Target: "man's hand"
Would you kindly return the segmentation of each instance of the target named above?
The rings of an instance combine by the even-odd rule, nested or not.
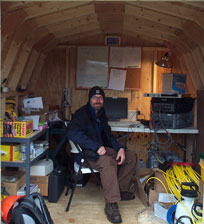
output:
[[[101,146],[98,150],[97,152],[100,156],[105,154],[106,152],[106,150],[104,146]]]
[[[125,152],[124,148],[120,148],[117,154],[116,161],[118,161],[118,165],[121,165],[125,160]]]

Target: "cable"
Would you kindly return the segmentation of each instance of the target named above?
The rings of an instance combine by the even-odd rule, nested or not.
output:
[[[195,224],[195,222],[192,222],[191,218],[187,216],[180,216],[177,220],[176,224],[180,224],[178,223],[186,224],[182,222],[181,223],[180,219],[185,218],[191,219],[190,220],[191,224]]]
[[[161,161],[158,157],[156,153],[154,152],[155,157],[159,163],[163,164],[165,163]]]
[[[176,205],[178,202],[181,203],[188,213],[190,217],[186,216],[185,217],[188,217],[191,221],[192,224],[195,224],[195,221],[191,213],[185,205],[181,200],[181,183],[184,182],[195,182],[198,186],[199,182],[199,174],[193,170],[191,166],[179,165],[173,165],[173,166],[166,170],[166,172],[162,171],[164,170],[159,170],[162,172],[168,186],[170,192],[177,200]],[[156,177],[151,177],[146,180],[146,185],[151,179],[155,179],[160,182],[163,186],[172,204],[174,204],[173,200],[171,198],[164,183],[158,178]],[[190,188],[190,186],[185,186],[186,189]],[[179,217],[179,221],[181,218],[182,217]],[[184,219],[184,216],[182,216],[183,217]],[[178,224],[178,219],[177,222]]]
[[[177,165],[173,165],[173,166],[166,170],[166,172],[165,172],[161,170],[161,171],[163,174],[168,186],[171,193],[179,200],[181,200],[181,194],[180,196],[181,188],[181,183],[184,182],[195,182],[198,186],[199,184],[199,177],[197,173],[193,170],[191,166]],[[188,189],[191,187],[185,186],[186,189]]]
[[[166,191],[169,198],[172,204],[174,204],[174,203],[169,194],[165,185],[164,184],[159,178],[155,177],[151,177],[147,179],[146,184],[152,179],[155,179],[159,181],[163,186],[165,190]]]

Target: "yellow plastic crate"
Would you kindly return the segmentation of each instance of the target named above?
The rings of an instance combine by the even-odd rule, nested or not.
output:
[[[17,145],[2,145],[0,146],[1,152],[1,161],[8,161],[12,162],[13,161],[20,160],[20,145],[18,144],[19,145],[15,144]]]
[[[204,183],[204,162],[202,163],[200,162],[199,164],[201,168],[201,178]]]
[[[26,137],[33,132],[33,120],[25,120],[21,121],[1,121],[1,137],[17,137],[24,138]]]

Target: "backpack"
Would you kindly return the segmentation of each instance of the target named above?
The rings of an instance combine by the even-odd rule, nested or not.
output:
[[[11,219],[8,224],[54,224],[43,198],[39,193],[35,192],[25,197],[21,198],[17,201],[17,205],[13,208],[12,212]]]

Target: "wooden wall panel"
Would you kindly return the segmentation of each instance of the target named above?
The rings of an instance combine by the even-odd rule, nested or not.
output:
[[[23,70],[27,61],[31,51],[31,47],[26,45],[27,44],[24,44],[21,50],[20,55],[19,55],[17,64],[16,64],[14,72],[11,74],[11,78],[10,78],[8,83],[8,87],[12,89],[11,90],[15,91],[17,86],[18,86],[19,81],[23,72]]]
[[[27,14],[24,10],[19,10],[15,11],[6,15],[3,19],[2,22],[2,26],[1,30],[2,32],[2,36],[3,36],[10,33],[14,32],[24,20],[26,18]]]
[[[13,66],[14,61],[16,57],[16,56],[21,44],[16,42],[17,41],[12,41],[6,57],[4,63],[2,65],[2,81],[4,78],[8,78],[10,72]]]
[[[198,91],[198,89],[203,89],[204,87],[201,80],[201,76],[200,78],[197,68],[198,69],[195,64],[194,60],[190,52],[189,52],[184,55],[186,63],[188,67],[188,71],[189,70],[192,77],[191,77],[193,81],[193,83],[195,87]]]
[[[60,49],[52,51],[48,54],[45,60],[42,68],[38,77],[37,82],[34,83],[38,86],[32,87],[36,96],[42,96],[44,105],[57,105],[61,106],[63,98],[63,92],[65,87],[65,83],[66,77],[65,78],[66,70],[65,62],[66,60],[66,53],[65,49]],[[30,85],[34,84],[33,80],[32,79]]]
[[[153,81],[157,80],[156,87],[156,92],[161,92],[162,88],[162,73],[167,72],[167,73],[171,72],[186,73],[187,75],[187,92],[195,96],[195,89],[191,80],[186,64],[185,69],[181,69],[182,65],[175,63],[173,69],[166,69],[156,66],[154,62],[155,58],[155,51],[157,53],[156,58],[157,60],[163,56],[166,51],[163,49],[156,51],[157,48],[143,48],[142,55],[142,61],[141,78],[140,89],[136,90],[132,90],[118,91],[105,89],[106,96],[121,97],[127,97],[129,101],[129,110],[139,110],[145,119],[150,119],[150,104],[151,98],[143,97],[143,93],[152,92],[153,88]],[[63,90],[65,87],[66,82],[61,82],[61,77],[64,77],[58,68],[60,68],[62,58],[62,49],[57,49],[48,55],[52,55],[51,58],[55,58],[55,61],[49,60],[47,59],[40,76],[40,77],[36,83],[35,86],[39,84],[44,83],[44,90],[47,85],[42,81],[48,79],[47,83],[51,79],[50,74],[55,73],[59,80],[55,80],[49,83],[49,88],[55,89],[56,93],[53,98],[57,105],[61,105],[62,95]],[[71,46],[69,54],[69,72],[70,76],[68,79],[68,86],[71,90],[72,100],[71,111],[72,113],[82,105],[86,104],[88,97],[88,90],[75,89],[76,83],[76,48]],[[49,96],[53,94],[48,91],[36,89],[34,86],[33,91],[37,93],[37,95],[44,94],[44,98],[47,104],[51,104],[51,99]],[[57,52],[61,55],[60,57],[54,57]],[[175,62],[178,60],[176,55],[174,54]],[[52,72],[50,73],[50,68],[52,68]],[[64,61],[66,56],[64,55]],[[47,74],[49,71],[49,75]]]
[[[47,55],[42,53],[41,53],[34,68],[34,71],[32,73],[31,79],[29,83],[28,84],[28,89],[35,93],[35,91],[39,84],[39,78],[41,75],[41,71],[44,65],[45,59]]]
[[[204,99],[204,91],[202,90],[198,90],[197,94],[198,98],[197,99],[198,101],[197,114],[199,122],[198,121],[199,134],[197,138],[197,151],[195,153],[195,158],[194,162],[196,162],[196,170],[200,172],[200,167],[198,165],[200,154],[200,153],[204,153],[204,143],[203,139],[204,133],[204,115],[203,117],[204,111],[204,103],[203,105]]]
[[[201,50],[199,46],[196,47],[196,48],[192,50],[192,55],[194,59],[194,61],[198,71],[203,87],[204,85],[204,55],[203,55]]]
[[[20,87],[23,89],[26,89],[29,81],[31,77],[32,73],[37,62],[38,56],[39,58],[39,53],[34,49],[33,49],[29,57],[27,64],[26,63],[25,69],[22,75],[20,83]]]
[[[41,67],[43,63],[41,71],[36,72],[39,65],[39,63],[36,64],[29,86],[33,91],[35,96],[42,96],[43,98],[44,105],[61,105],[63,97],[63,90],[68,86],[71,91],[71,105],[70,112],[73,114],[78,108],[87,103],[88,97],[88,89],[76,89],[76,48],[70,46],[69,51],[69,57],[67,61],[66,58],[66,48],[59,48],[52,51],[47,56],[45,61],[41,60]],[[154,76],[157,76],[157,90],[161,89],[161,83],[162,73],[166,70],[155,65],[155,59],[159,59],[166,51],[158,48],[158,53],[155,48],[143,48],[142,55],[141,84],[141,88],[138,90],[132,90],[118,91],[105,89],[105,95],[113,97],[128,97],[129,110],[140,110],[141,114],[139,118],[150,119],[151,98],[147,97],[143,97],[143,93],[153,91],[153,84]],[[174,59],[174,66],[171,72],[186,73],[187,75],[187,92],[191,94],[195,97],[196,95],[194,87],[187,67],[184,60],[180,60],[175,54]],[[131,135],[131,140],[126,144],[130,149],[136,151],[139,157],[146,160],[148,156],[147,149],[147,145],[141,145],[137,140],[137,135]],[[191,144],[191,138],[187,138],[188,150],[188,159],[191,161],[190,153],[192,149]],[[177,135],[173,138],[178,142],[183,143],[183,135]],[[181,150],[173,146],[172,145],[171,150],[176,150],[182,158],[183,154]],[[148,140],[152,136],[146,136],[144,141]],[[69,77],[68,77],[64,74],[69,74]],[[66,61],[70,64],[66,65]],[[143,135],[140,139],[145,137]]]

